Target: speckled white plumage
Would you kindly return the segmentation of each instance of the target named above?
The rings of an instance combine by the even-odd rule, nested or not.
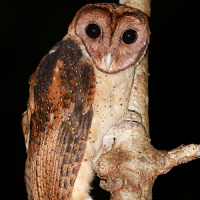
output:
[[[97,84],[96,87],[96,91],[93,104],[93,117],[91,129],[91,133],[89,136],[89,140],[97,153],[101,147],[102,143],[103,136],[115,125],[125,118],[127,113],[130,94],[131,89],[133,81],[135,67],[131,67],[127,69],[116,74],[107,74],[103,73],[96,69],[95,71]]]
[[[95,167],[95,162],[101,154],[103,139],[107,132],[120,122],[120,121],[125,119],[127,115],[129,98],[133,80],[135,67],[134,66],[127,69],[116,74],[106,74],[102,72],[95,68],[96,81],[97,82],[95,96],[93,104],[93,116],[91,128],[83,161],[76,181],[74,187],[73,200],[78,199],[86,199],[90,188],[89,184],[92,180],[94,167]],[[113,141],[108,142],[109,144]]]

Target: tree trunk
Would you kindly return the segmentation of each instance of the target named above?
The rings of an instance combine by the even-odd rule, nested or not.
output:
[[[152,200],[152,189],[154,182],[158,175],[165,174],[173,167],[200,157],[200,146],[192,144],[186,146],[182,145],[175,149],[167,152],[155,149],[150,142],[148,111],[148,55],[147,55],[136,69],[133,86],[130,99],[129,109],[136,111],[134,117],[140,123],[136,123],[125,129],[122,129],[123,134],[117,138],[116,137],[115,143],[110,152],[101,156],[97,162],[96,171],[98,176],[103,179],[100,183],[100,186],[111,193],[111,200]],[[120,0],[120,3],[139,9],[150,16],[150,0]]]

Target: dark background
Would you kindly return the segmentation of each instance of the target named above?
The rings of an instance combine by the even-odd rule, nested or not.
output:
[[[0,199],[18,199],[23,200],[27,199],[24,183],[24,164],[26,157],[23,135],[21,129],[21,122],[22,114],[26,109],[26,105],[28,97],[28,78],[33,73],[42,57],[47,53],[49,49],[67,33],[67,29],[76,11],[87,3],[94,3],[94,1],[78,0],[69,1],[57,0],[30,1],[24,0],[0,0],[0,44],[1,74],[0,78],[1,84],[1,114],[3,121],[1,125],[1,137],[0,142],[1,152],[0,167],[1,165],[0,178]],[[151,33],[151,40],[149,50],[150,54],[149,59],[150,66],[149,89],[149,97],[150,131],[152,143],[156,148],[169,150],[177,147],[182,144],[200,143],[199,118],[199,51],[200,43],[199,39],[200,33],[200,0],[152,0],[152,14],[150,19]],[[193,200],[200,199],[200,171],[200,159],[189,163],[178,166],[173,169],[166,175],[159,176],[155,183],[153,190],[153,200]],[[95,200],[100,199],[109,199],[109,194],[98,188],[98,193],[92,192]],[[98,179],[94,182],[97,188]],[[106,2],[113,2],[117,3],[117,1],[103,1]]]

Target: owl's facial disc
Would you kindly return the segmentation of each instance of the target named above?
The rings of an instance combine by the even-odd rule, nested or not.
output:
[[[132,66],[137,66],[137,65],[143,57],[147,48],[148,43],[149,39],[149,35],[148,18],[142,13],[136,9],[119,5],[114,6],[106,4],[97,4],[85,6],[82,10],[80,10],[76,16],[75,27],[75,34],[81,38],[89,57],[94,61],[96,68],[106,73],[116,73],[124,70]]]

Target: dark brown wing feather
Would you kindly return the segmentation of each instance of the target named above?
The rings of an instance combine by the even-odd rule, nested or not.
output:
[[[26,122],[25,135],[30,135],[30,141],[28,151],[28,157],[26,163],[26,173],[25,177],[29,199],[70,199],[75,181],[82,161],[86,146],[89,131],[92,119],[92,106],[95,90],[95,78],[92,61],[83,56],[79,47],[81,42],[79,38],[74,37],[74,39],[68,39],[57,44],[56,51],[45,56],[41,62],[32,78],[29,91],[29,106],[24,118]]]

